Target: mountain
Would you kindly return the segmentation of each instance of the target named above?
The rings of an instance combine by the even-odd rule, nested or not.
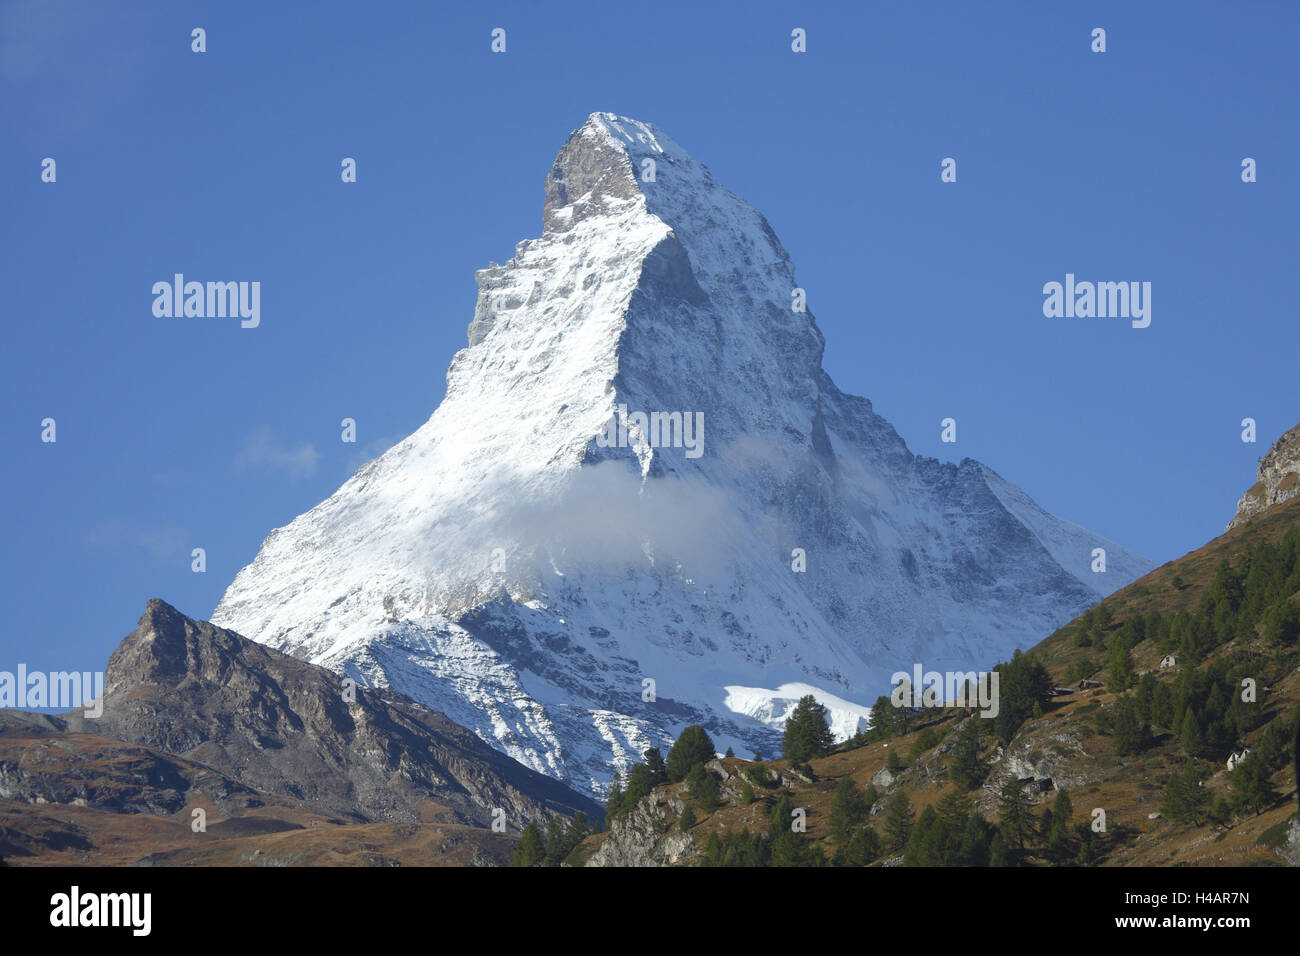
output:
[[[1291,499],[1300,491],[1300,425],[1296,425],[1280,437],[1260,461],[1257,471],[1257,481],[1242,497],[1238,503],[1236,513],[1227,526],[1227,531],[1240,526],[1268,508]]]
[[[100,718],[86,717],[81,709],[57,716],[13,711],[0,712],[0,856],[35,863],[274,865],[331,864],[504,865],[525,823],[585,813],[593,821],[602,818],[601,807],[548,776],[524,768],[445,716],[394,692],[358,688],[349,702],[340,676],[190,617],[155,598],[108,660]],[[192,811],[201,807],[209,818],[205,832],[191,829]],[[507,832],[491,830],[498,807]]]
[[[135,628],[111,655],[105,677],[102,717],[89,718],[78,709],[60,717],[24,714],[4,715],[0,738],[18,733],[22,739],[63,735],[79,738],[78,748],[66,744],[50,753],[93,752],[106,768],[150,764],[149,773],[122,776],[136,788],[108,786],[102,795],[85,782],[94,779],[104,785],[116,779],[111,772],[52,773],[48,760],[0,760],[0,797],[28,802],[73,803],[126,812],[173,813],[187,805],[193,794],[220,795],[219,805],[233,794],[273,795],[309,807],[315,814],[353,823],[440,821],[490,828],[495,808],[501,808],[506,826],[517,834],[529,820],[584,813],[599,818],[599,807],[551,778],[523,768],[444,716],[391,691],[357,690],[354,701],[346,701],[340,676],[187,616],[154,598]],[[199,783],[219,777],[212,793]]]
[[[825,343],[810,311],[800,311],[793,264],[765,219],[658,128],[598,112],[568,138],[546,178],[542,236],[518,243],[514,259],[477,272],[479,295],[466,347],[449,364],[445,399],[422,427],[359,471],[325,501],[271,534],[226,591],[211,620],[269,646],[439,709],[527,766],[596,793],[650,745],[665,747],[689,722],[705,724],[719,746],[773,752],[792,685],[809,685],[833,708],[841,732],[852,732],[895,670],[983,668],[1049,632],[1151,567],[1149,561],[1037,507],[1025,493],[976,460],[950,464],[914,455],[868,400],[841,393],[820,365]],[[1094,548],[1106,549],[1106,573],[1091,572]]]
[[[1001,740],[997,724],[949,707],[920,711],[905,726],[873,730],[810,762],[811,773],[782,761],[713,760],[706,765],[718,782],[719,806],[706,813],[685,783],[662,785],[607,819],[608,830],[588,837],[570,859],[587,866],[775,865],[782,850],[843,865],[905,865],[1300,866],[1300,817],[1295,813],[1300,751],[1300,497],[1273,505],[1186,556],[1168,563],[1107,598],[1018,658],[1044,668],[1051,677],[1033,709]],[[1004,817],[1001,806],[1006,787],[1018,785],[1035,818],[1071,807],[1064,827],[1044,826],[1029,838],[1025,853],[996,859],[989,836]],[[977,754],[986,769],[969,791],[956,773],[963,730],[971,721],[979,731]],[[837,834],[835,794],[851,780],[861,808],[857,820]],[[890,845],[889,807],[895,800],[911,807],[912,834],[901,847]],[[781,800],[803,810],[807,833],[792,836],[786,816],[776,812]],[[697,822],[683,830],[679,822],[688,803]],[[1009,706],[1012,681],[1002,680],[1004,708]],[[1232,755],[1249,754],[1233,774]],[[1277,623],[1290,608],[1290,628]],[[1124,740],[1123,724],[1139,727]],[[1256,693],[1242,693],[1248,677]],[[1202,795],[1198,808],[1188,794]]]

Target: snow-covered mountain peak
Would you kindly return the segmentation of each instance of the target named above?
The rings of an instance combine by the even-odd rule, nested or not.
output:
[[[955,465],[917,457],[867,400],[841,393],[820,366],[825,340],[799,298],[791,260],[762,216],[665,134],[650,125],[600,112],[569,136],[546,179],[542,236],[519,243],[514,259],[476,272],[479,294],[466,346],[450,360],[445,398],[422,428],[359,471],[326,501],[269,535],[254,561],[237,575],[211,619],[257,641],[398,691],[442,711],[528,765],[599,793],[615,770],[695,721],[707,725],[719,745],[769,751],[794,689],[814,688],[843,728],[854,727],[896,670],[981,668],[1038,639],[1151,566],[1146,560],[1042,510],[1024,492],[971,459]],[[1109,572],[1094,575],[1087,562],[1096,546],[1108,550]]]

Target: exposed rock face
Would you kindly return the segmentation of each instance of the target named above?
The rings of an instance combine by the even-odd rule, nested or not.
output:
[[[518,830],[530,819],[584,812],[599,819],[600,807],[547,777],[521,767],[445,717],[393,692],[357,687],[355,703],[345,702],[340,675],[246,640],[235,633],[187,617],[162,601],[153,599],[135,629],[111,655],[107,668],[102,718],[86,719],[79,710],[57,719],[60,729],[110,737],[196,762],[262,792],[292,798],[355,822],[418,821],[441,807],[451,808],[455,822],[490,826],[493,808],[502,808],[510,828]],[[164,789],[182,792],[179,781]]]
[[[658,867],[678,865],[698,850],[692,834],[678,829],[677,822],[686,804],[678,795],[657,792],[643,797],[630,813],[613,823],[608,834],[586,861],[585,866],[611,866]]]
[[[990,772],[981,789],[976,801],[981,811],[991,818],[997,814],[999,788],[1009,779],[1026,780],[1026,791],[1036,799],[1049,799],[1043,795],[1054,790],[1070,791],[1095,782],[1096,776],[1087,763],[1078,758],[1087,756],[1082,743],[1085,733],[1084,729],[1041,719],[1024,724],[1009,747],[998,746],[992,756]]]
[[[1281,435],[1260,462],[1257,471],[1257,482],[1239,500],[1235,516],[1228,524],[1226,530],[1232,530],[1267,509],[1295,497],[1300,490],[1300,424]]]

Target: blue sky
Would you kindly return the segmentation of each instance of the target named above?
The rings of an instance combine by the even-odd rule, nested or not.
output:
[[[827,343],[825,364],[842,390],[867,396],[919,455],[983,461],[1055,512],[1163,563],[1220,534],[1271,440],[1300,419],[1294,376],[1297,108],[1300,5],[1291,2],[1165,3],[555,4],[123,3],[10,0],[0,7],[0,229],[5,320],[0,402],[4,616],[0,668],[98,669],[153,595],[204,618],[268,532],[330,495],[360,463],[420,426],[441,399],[448,360],[463,345],[477,294],[472,273],[540,232],[543,180],[558,147],[592,110],[611,111],[656,123],[765,214],[790,253]],[[262,282],[261,327],[241,330],[237,320],[155,319],[151,285],[174,275]],[[1082,279],[1151,281],[1153,322],[1044,318],[1042,286],[1070,272]],[[959,443],[941,444],[939,422],[956,417]],[[358,445],[339,441],[343,417],[358,421]],[[358,160],[358,183],[340,182],[342,157]],[[1260,443],[1243,444],[1239,422],[1256,418]],[[190,572],[190,548],[206,548],[207,573]],[[939,182],[942,158],[957,159],[958,182]],[[790,52],[792,28],[807,30],[808,53]],[[1259,182],[1242,184],[1240,162],[1255,157]],[[507,53],[489,52],[492,28],[506,29]],[[1092,28],[1107,29],[1107,53],[1090,52]],[[207,53],[190,52],[193,27],[206,28]],[[57,183],[41,183],[42,158],[57,160]],[[57,443],[39,441],[44,417],[57,420]]]

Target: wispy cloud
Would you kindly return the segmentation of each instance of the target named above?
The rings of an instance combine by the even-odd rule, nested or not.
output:
[[[312,443],[304,443],[292,447],[276,439],[269,427],[263,426],[250,436],[237,456],[235,464],[239,470],[261,467],[283,471],[295,480],[308,477],[315,473],[321,455]]]
[[[405,435],[392,435],[375,439],[357,447],[347,460],[346,466],[349,474],[353,474],[364,464],[381,455],[406,437]]]
[[[189,534],[186,529],[173,525],[142,527],[135,526],[119,519],[111,519],[100,522],[86,533],[86,546],[93,548],[139,548],[145,550],[155,563],[164,566],[174,564],[188,554],[187,539]]]
[[[72,0],[9,0],[0,6],[0,76],[15,95],[26,97],[48,130],[62,135],[87,133],[99,129],[132,94],[141,81],[147,48],[136,42],[145,30],[145,12],[118,5]],[[188,39],[183,33],[177,42],[188,46]]]

